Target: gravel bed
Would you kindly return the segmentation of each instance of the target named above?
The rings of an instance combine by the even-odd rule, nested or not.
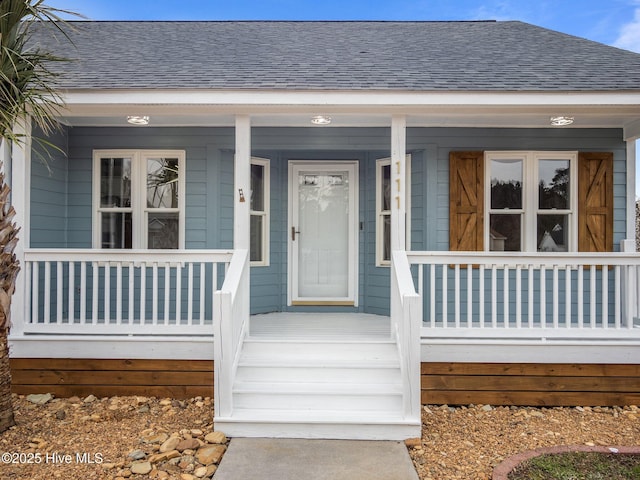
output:
[[[23,396],[14,396],[14,412],[17,425],[0,435],[0,479],[5,480],[85,480],[148,479],[171,480],[211,479],[216,465],[205,466],[197,457],[205,448],[225,450],[226,438],[221,434],[221,445],[210,445],[213,432],[213,399],[199,397],[185,401],[140,397],[130,397],[53,399],[41,405],[32,403]],[[166,458],[157,459],[165,442],[172,445],[164,454]],[[174,436],[185,442],[183,449],[173,439]]]
[[[0,435],[0,479],[15,480],[83,479],[114,480],[169,479],[188,480],[201,478],[210,479],[215,471],[215,464],[205,465],[198,458],[198,449],[217,448],[224,452],[226,440],[220,431],[214,435],[212,399],[200,397],[183,401],[140,397],[129,397],[52,399],[39,406],[23,396],[14,396],[14,406],[17,425]],[[454,407],[429,405],[423,407],[423,435],[421,441],[408,442],[410,454],[421,480],[490,480],[493,467],[511,455],[535,448],[558,445],[640,445],[640,410],[637,406],[606,408],[523,408],[482,406]],[[187,448],[170,446],[177,449],[162,453],[165,445],[172,443],[172,437],[180,437]],[[135,474],[148,468],[147,461],[152,469],[147,473]],[[224,440],[211,440],[217,435]],[[209,444],[219,442],[218,448]]]
[[[487,480],[491,478],[493,468],[506,458],[517,453],[537,448],[558,445],[640,445],[640,410],[637,406],[621,407],[532,408],[494,407],[480,405],[456,408],[430,405],[424,406],[422,414],[423,424],[422,441],[414,447],[410,447],[409,451],[421,480]]]

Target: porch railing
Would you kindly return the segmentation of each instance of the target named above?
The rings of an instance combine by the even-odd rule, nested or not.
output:
[[[214,342],[215,405],[217,417],[230,417],[233,410],[232,397],[232,390],[243,342],[249,327],[250,302],[249,279],[250,264],[248,250],[239,249],[234,252],[225,281],[220,291],[215,292],[215,302],[216,314]]]
[[[212,335],[214,310],[213,304],[214,292],[219,288],[233,252],[224,250],[192,250],[160,251],[69,249],[31,249],[26,251],[23,267],[27,288],[24,322],[24,333],[77,334]]]
[[[420,298],[415,290],[407,257],[406,252],[402,251],[393,251],[393,257],[391,279],[391,327],[397,343],[403,380],[403,407],[405,419],[419,421],[421,405],[420,398],[420,323],[422,316]]]
[[[625,253],[587,254],[507,254],[495,252],[407,252],[424,310],[423,336],[438,336],[451,334],[457,337],[472,336],[476,338],[500,336],[518,337],[615,338],[640,337],[640,291],[640,255]]]

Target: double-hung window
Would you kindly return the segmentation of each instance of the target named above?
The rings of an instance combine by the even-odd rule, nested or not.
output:
[[[485,191],[488,213],[485,217],[485,248],[494,251],[519,251],[564,252],[577,250],[577,152],[485,152],[485,178],[488,183]]]
[[[95,150],[94,155],[93,193],[94,197],[94,225],[93,242],[95,248],[120,249],[173,249],[184,248],[184,205],[185,197],[184,176],[185,152],[172,150],[162,151],[140,150]]]
[[[251,158],[251,187],[250,210],[250,257],[251,265],[256,266],[265,266],[269,265],[269,209],[270,198],[269,194],[270,178],[270,170],[269,159]]]
[[[392,199],[391,170],[391,158],[377,159],[376,166],[376,266],[389,266],[391,257],[391,203]],[[406,155],[406,182],[405,180],[407,201],[406,244],[410,246],[410,217],[409,213],[411,209],[410,205],[411,155]]]

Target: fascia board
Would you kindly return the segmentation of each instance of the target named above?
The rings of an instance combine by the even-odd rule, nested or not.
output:
[[[561,107],[574,106],[640,106],[640,92],[498,92],[449,92],[323,91],[259,91],[169,90],[135,90],[83,91],[79,90],[62,92],[62,98],[68,106],[89,104],[114,105],[200,105],[246,107],[343,107],[411,107],[444,106],[555,106]]]

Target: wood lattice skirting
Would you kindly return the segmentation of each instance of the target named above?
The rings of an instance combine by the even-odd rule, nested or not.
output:
[[[640,365],[602,364],[537,364],[421,363],[422,404],[472,404],[553,406],[598,405],[602,406],[640,404]],[[98,396],[135,395],[180,398],[199,396],[213,396],[213,361],[199,360],[131,360],[67,359],[15,359],[11,360],[14,392],[22,394],[49,392],[59,397],[94,395]]]

